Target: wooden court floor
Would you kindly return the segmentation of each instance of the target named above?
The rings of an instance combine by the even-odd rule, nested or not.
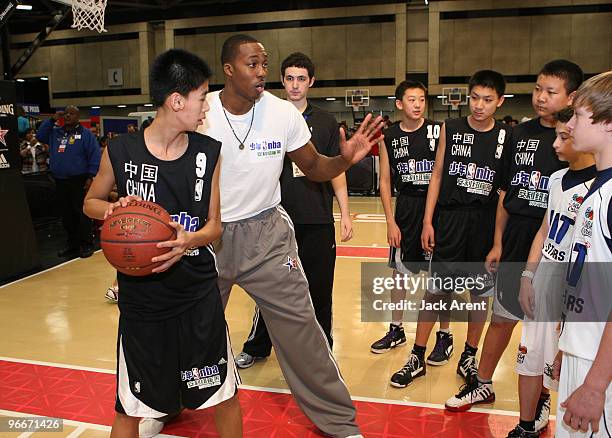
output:
[[[52,269],[7,285],[0,287],[0,416],[16,415],[14,400],[18,392],[6,393],[10,378],[39,372],[37,366],[51,366],[50,370],[87,370],[102,375],[114,373],[118,307],[104,299],[104,293],[114,276],[114,272],[99,251],[90,259],[77,259]],[[385,402],[390,405],[423,407],[445,415],[443,409],[444,401],[457,391],[462,382],[454,370],[465,339],[467,323],[451,323],[455,341],[455,354],[448,365],[440,367],[428,367],[426,376],[418,379],[406,389],[395,389],[388,384],[391,374],[402,366],[414,340],[415,323],[405,324],[408,343],[386,354],[376,355],[369,352],[369,345],[385,333],[389,323],[361,322],[360,271],[362,262],[374,261],[383,262],[386,252],[386,228],[381,204],[378,198],[350,197],[350,208],[354,216],[354,239],[344,245],[339,242],[334,291],[334,353],[351,394],[356,400]],[[519,324],[494,376],[496,403],[474,411],[503,417],[510,428],[517,422],[518,400],[515,367],[516,350],[520,337]],[[250,328],[254,303],[244,292],[236,287],[233,291],[226,311],[234,352],[239,353]],[[274,354],[241,373],[244,386],[258,391],[264,390],[271,394],[286,392],[287,387]],[[60,436],[107,436],[109,428],[92,426],[96,420],[69,423]],[[504,436],[511,429],[490,431],[477,436]],[[19,415],[45,412],[40,406],[29,411],[27,402]],[[104,397],[112,399],[114,387],[105,380]],[[458,434],[445,433],[438,436],[475,436],[466,431]],[[23,435],[0,431],[0,437]],[[53,434],[36,432],[34,436],[56,436]],[[411,436],[400,433],[373,436]],[[46,397],[45,404],[53,405],[52,397]],[[428,349],[432,348],[435,336],[431,336]],[[51,386],[61,385],[60,380],[51,382]],[[29,387],[32,383],[23,383],[24,391]],[[16,374],[17,365],[25,367]],[[80,385],[73,383],[78,393]],[[3,367],[12,372],[2,373]],[[106,410],[101,418],[109,416]],[[263,433],[255,436],[273,436]],[[282,432],[273,434],[282,438]]]

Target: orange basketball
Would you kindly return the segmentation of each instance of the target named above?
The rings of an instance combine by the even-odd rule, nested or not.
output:
[[[167,211],[157,204],[146,201],[130,201],[126,207],[117,207],[109,217],[104,222],[101,229],[100,237],[101,247],[106,258],[118,271],[131,276],[141,276],[150,275],[152,270],[163,263],[152,263],[150,259],[170,251],[170,248],[156,248],[157,243],[176,239],[176,232],[169,224],[171,218]]]

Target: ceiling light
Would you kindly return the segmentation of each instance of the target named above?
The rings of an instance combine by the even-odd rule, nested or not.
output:
[[[144,107],[151,107],[154,105],[151,103],[146,103],[148,104],[144,104]]]
[[[25,79],[21,78],[17,78],[16,81],[19,82],[25,82]]]
[[[395,100],[396,99],[395,96],[388,96],[387,99],[391,100]]]
[[[504,97],[507,98],[511,98],[515,96],[514,94],[504,94]]]
[[[91,109],[100,109],[100,106],[92,106]]]
[[[32,10],[32,5],[24,4],[18,4],[16,7],[17,10]]]
[[[128,105],[120,104],[122,105],[117,105],[118,108],[126,108],[127,106]]]
[[[327,97],[326,100],[329,101],[334,101],[337,99],[334,97]]]
[[[40,78],[40,79],[44,81],[48,81],[48,77],[44,76]]]

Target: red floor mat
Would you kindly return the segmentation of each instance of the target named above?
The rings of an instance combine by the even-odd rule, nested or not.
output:
[[[55,417],[89,423],[111,425],[114,414],[115,378],[114,374],[5,361],[0,361],[0,409],[11,411]],[[444,437],[471,438],[505,437],[517,422],[517,417],[511,416],[468,412],[460,414],[450,413],[442,409],[374,402],[355,401],[358,413],[357,420],[366,438]],[[244,420],[245,436],[251,438],[310,438],[323,436],[301,412],[290,395],[265,391],[241,389],[240,398]],[[166,426],[163,433],[191,437],[215,437],[212,410],[185,412],[175,421]],[[552,437],[553,433],[549,430],[543,437]]]

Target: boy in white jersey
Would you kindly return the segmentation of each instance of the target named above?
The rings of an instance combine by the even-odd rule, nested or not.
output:
[[[578,211],[571,248],[564,302],[564,312],[559,347],[563,353],[560,373],[556,437],[608,437],[612,436],[612,349],[612,274],[609,267],[612,260],[612,70],[587,80],[579,89],[574,100],[575,114],[567,124],[574,138],[574,149],[594,154],[598,174]]]
[[[568,108],[555,114],[556,120],[556,137],[553,147],[559,159],[568,162],[569,167],[554,172],[550,178],[548,207],[540,228],[535,236],[521,280],[519,299],[522,309],[526,316],[522,326],[522,334],[517,357],[517,372],[519,376],[520,422],[507,436],[511,438],[525,438],[540,436],[535,424],[538,403],[550,403],[550,397],[541,397],[541,387],[556,390],[558,382],[552,378],[553,362],[558,349],[558,323],[561,317],[562,292],[565,279],[566,262],[569,258],[570,248],[576,214],[596,174],[593,155],[576,151],[572,147],[572,138],[566,125],[574,113]]]

